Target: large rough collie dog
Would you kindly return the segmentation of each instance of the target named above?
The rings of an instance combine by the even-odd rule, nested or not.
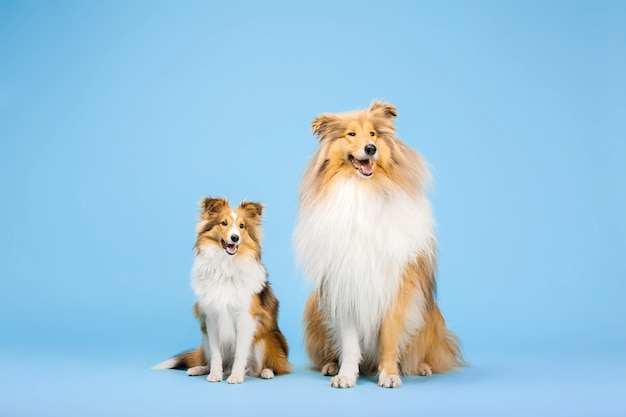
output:
[[[447,330],[435,298],[436,243],[431,208],[426,193],[429,175],[421,156],[397,138],[394,123],[397,112],[393,105],[374,101],[367,110],[336,114],[322,114],[313,121],[312,130],[321,144],[306,169],[302,180],[297,224],[294,236],[298,262],[315,286],[304,307],[305,345],[310,359],[324,374],[333,376],[330,386],[342,388],[354,387],[358,374],[378,374],[378,385],[384,387],[400,387],[402,375],[429,375],[450,370],[464,363],[456,336]]]
[[[179,355],[156,365],[154,369],[186,369],[189,375],[207,375],[208,382],[221,382],[225,371],[232,369],[227,381],[231,384],[243,383],[245,373],[267,379],[273,378],[275,374],[284,374],[290,372],[290,365],[288,361],[288,345],[277,324],[279,304],[267,280],[267,272],[261,261],[261,217],[263,208],[261,204],[243,201],[238,208],[230,208],[227,200],[205,197],[201,204],[200,220],[196,228],[197,236],[195,245],[196,253],[192,273],[192,286],[197,298],[193,311],[200,321],[203,340],[199,348]]]

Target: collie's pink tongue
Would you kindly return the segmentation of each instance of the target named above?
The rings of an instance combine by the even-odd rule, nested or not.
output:
[[[351,157],[350,158],[350,159],[354,167],[359,170],[359,171],[362,175],[369,176],[372,174],[373,170],[373,164],[371,159],[359,160],[355,158]]]
[[[363,161],[359,161],[360,165],[360,170],[362,174],[367,175],[371,175],[373,170],[373,165],[370,159]]]

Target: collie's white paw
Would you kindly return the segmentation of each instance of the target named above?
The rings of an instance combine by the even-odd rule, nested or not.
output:
[[[271,369],[267,368],[264,368],[261,372],[260,377],[264,379],[270,379],[274,378],[275,374],[274,373]]]
[[[356,386],[356,378],[357,377],[353,376],[338,375],[331,378],[331,387],[340,388],[351,388]]]
[[[321,370],[322,374],[326,376],[333,376],[337,375],[339,371],[339,367],[337,362],[329,362],[324,365]]]
[[[387,375],[383,372],[381,372],[380,376],[379,374],[378,386],[386,388],[396,388],[401,386],[402,384],[400,377],[397,375]]]
[[[228,377],[227,382],[229,384],[239,384],[243,383],[244,379],[244,375],[242,374],[232,374]]]
[[[187,374],[190,376],[196,376],[205,375],[209,373],[209,366],[195,366],[187,370]]]
[[[219,372],[210,372],[208,376],[207,377],[207,381],[210,382],[221,382],[223,378],[223,373]]]
[[[432,374],[432,370],[430,366],[428,364],[424,363],[420,363],[418,366],[418,371],[419,375],[424,376],[431,376]]]

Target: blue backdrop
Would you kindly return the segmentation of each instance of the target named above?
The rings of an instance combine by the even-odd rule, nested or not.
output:
[[[618,1],[428,1],[294,2],[0,1],[0,177],[2,193],[0,251],[0,415],[179,415],[190,412],[272,415],[370,415],[392,412],[397,415],[624,415],[626,356],[625,260],[626,234],[626,3]],[[401,138],[426,156],[434,176],[432,195],[440,246],[439,303],[451,329],[461,337],[470,367],[448,375],[407,379],[400,390],[382,390],[366,377],[352,391],[331,390],[328,379],[309,371],[301,340],[301,314],[308,289],[293,262],[292,237],[300,176],[316,145],[309,126],[316,114],[364,108],[375,98],[392,102],[400,112],[396,123]],[[244,198],[265,203],[263,258],[281,305],[280,324],[289,341],[295,373],[271,381],[247,380],[242,386],[214,385],[178,372],[152,372],[149,366],[200,342],[191,311],[193,296],[189,283],[197,204],[204,195],[226,196],[235,204]]]

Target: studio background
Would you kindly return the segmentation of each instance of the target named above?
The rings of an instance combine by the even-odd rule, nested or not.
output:
[[[0,1],[0,217],[0,416],[139,415],[182,415],[188,412],[241,415],[373,415],[391,412],[397,415],[624,415],[626,356],[625,260],[626,238],[626,4],[619,1],[486,1],[146,2]],[[406,379],[399,390],[380,390],[372,378],[361,378],[354,390],[332,390],[327,379],[310,370],[302,344],[301,313],[309,289],[294,262],[292,239],[300,177],[316,145],[309,126],[317,114],[365,108],[376,98],[396,105],[398,136],[427,158],[434,178],[431,193],[439,242],[438,300],[449,327],[461,338],[470,366],[452,374]],[[290,344],[294,373],[268,381],[247,378],[243,385],[213,384],[173,371],[152,371],[149,367],[176,353],[197,346],[201,338],[191,312],[194,297],[189,284],[198,203],[204,195],[227,196],[234,205],[244,198],[265,204],[263,258],[281,306],[279,323]]]

